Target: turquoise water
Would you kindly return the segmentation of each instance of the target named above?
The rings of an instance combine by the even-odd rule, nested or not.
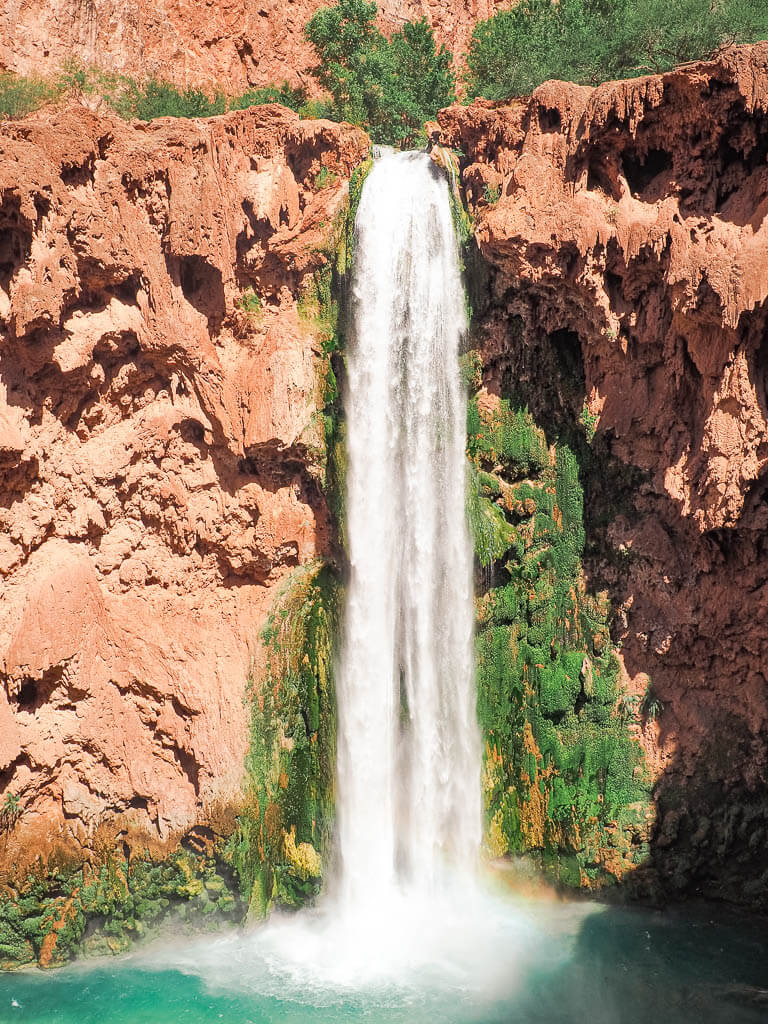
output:
[[[496,905],[485,920],[478,919],[451,933],[451,923],[441,916],[421,946],[408,927],[384,940],[375,930],[368,932],[369,950],[361,932],[348,941],[321,919],[306,914],[276,922],[251,933],[232,933],[175,944],[167,943],[118,959],[80,964],[51,973],[28,971],[0,977],[0,1021],[22,1024],[283,1024],[326,1024],[357,1021],[367,1024],[644,1024],[755,1024],[768,1020],[768,925],[764,919],[750,918],[707,905],[662,912],[571,903],[519,902]]]

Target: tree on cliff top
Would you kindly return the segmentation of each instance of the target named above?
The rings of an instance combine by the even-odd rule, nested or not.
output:
[[[388,39],[375,27],[376,3],[365,0],[340,0],[336,5],[318,10],[306,26],[306,35],[316,51],[319,63],[311,72],[332,97],[334,117],[367,128],[374,142],[406,147],[413,144],[426,121],[434,117],[438,109],[451,103],[456,96],[451,54],[443,47],[437,50],[431,27],[426,20],[407,23]]]
[[[741,42],[753,42],[768,36],[768,2],[762,0],[578,0],[522,0],[517,5],[475,25],[468,58],[468,94],[497,100],[528,94],[546,79],[557,79],[592,85],[605,81],[667,71],[684,62],[710,58],[726,46]]]

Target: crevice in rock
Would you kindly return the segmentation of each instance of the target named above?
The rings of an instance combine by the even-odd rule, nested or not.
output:
[[[672,155],[664,149],[652,148],[642,155],[635,150],[627,149],[622,153],[622,167],[629,186],[633,194],[641,198],[654,180],[661,175],[671,170],[673,163]]]
[[[54,692],[64,682],[65,665],[55,665],[46,670],[38,677],[25,676],[21,680],[5,681],[9,694],[16,704],[18,711],[34,714],[45,704],[49,703]]]
[[[0,200],[0,287],[7,291],[11,280],[19,268],[26,264],[30,257],[33,235],[32,225],[22,216],[20,197],[12,192],[5,191]]]
[[[202,257],[196,255],[166,257],[171,278],[178,282],[185,298],[199,313],[206,317],[209,332],[217,334],[226,313],[224,290],[221,271]]]
[[[87,185],[93,185],[95,173],[95,153],[88,153],[80,162],[66,162],[62,164],[61,171],[61,177],[64,184],[70,187],[75,187]]]

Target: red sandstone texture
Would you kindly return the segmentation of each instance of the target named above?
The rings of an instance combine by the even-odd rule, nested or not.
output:
[[[467,155],[461,178],[476,222],[476,237],[489,277],[479,285],[479,329],[489,389],[515,389],[553,432],[591,416],[597,423],[595,450],[600,462],[586,488],[594,519],[588,548],[593,582],[612,591],[624,664],[639,693],[650,679],[664,710],[645,728],[645,743],[660,779],[661,822],[655,849],[677,849],[678,864],[667,872],[703,885],[732,856],[740,861],[746,885],[764,892],[768,878],[759,855],[768,840],[768,569],[765,538],[768,525],[768,43],[731,50],[720,59],[667,74],[589,88],[549,81],[529,99],[502,106],[482,102],[440,113],[439,140]]]
[[[314,62],[314,54],[304,37],[304,26],[317,8],[330,5],[316,0],[263,0],[257,5],[244,0],[140,0],[130,5],[121,0],[89,0],[84,4],[65,0],[8,0],[0,13],[0,67],[26,74],[53,74],[73,58],[87,65],[136,76],[157,75],[182,86],[195,85],[237,94],[252,86],[286,81],[312,86],[307,72]],[[385,31],[399,28],[403,21],[426,17],[435,29],[437,38],[459,57],[466,51],[475,21],[487,17],[505,4],[498,0],[379,0],[380,24]]]
[[[286,571],[328,549],[328,517],[319,486],[322,454],[317,342],[297,311],[297,298],[308,273],[323,263],[322,244],[347,191],[347,177],[369,148],[362,131],[321,121],[303,122],[282,107],[262,107],[205,121],[160,120],[132,126],[74,105],[3,126],[0,142],[0,777],[2,791],[20,797],[23,824],[4,837],[3,857],[13,862],[16,837],[59,836],[84,842],[105,822],[119,821],[161,843],[238,797],[248,736],[245,690],[265,614]],[[248,288],[261,297],[261,312],[239,309]],[[321,165],[334,173],[323,190],[313,186]]]

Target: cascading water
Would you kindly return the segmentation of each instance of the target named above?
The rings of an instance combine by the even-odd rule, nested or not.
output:
[[[357,248],[353,283],[346,405],[348,458],[347,516],[350,574],[341,662],[338,675],[339,736],[337,801],[343,905],[350,910],[388,901],[399,885],[425,893],[439,886],[447,864],[461,871],[472,864],[480,839],[480,745],[475,713],[473,666],[472,548],[464,508],[466,401],[459,370],[459,345],[467,324],[447,181],[424,153],[386,153],[378,158],[366,181],[356,219]]]
[[[76,967],[55,977],[20,971],[0,987],[0,1018],[38,1024],[107,1021],[119,1024],[269,1020],[277,1024],[434,1024],[539,1024],[543,1021],[643,1024],[656,1016],[682,1024],[705,1019],[756,1024],[761,1010],[733,997],[764,977],[764,924],[757,921],[754,941],[746,934],[742,915],[725,929],[712,929],[711,911],[690,921],[578,903],[514,902],[473,882],[472,866],[480,835],[480,751],[473,699],[471,550],[464,519],[464,405],[456,358],[465,318],[446,183],[424,154],[382,156],[366,182],[358,213],[347,409],[349,454],[348,533],[351,569],[343,653],[339,676],[339,804],[342,871],[337,893],[301,914],[274,915],[264,927],[172,943],[108,964]]]

